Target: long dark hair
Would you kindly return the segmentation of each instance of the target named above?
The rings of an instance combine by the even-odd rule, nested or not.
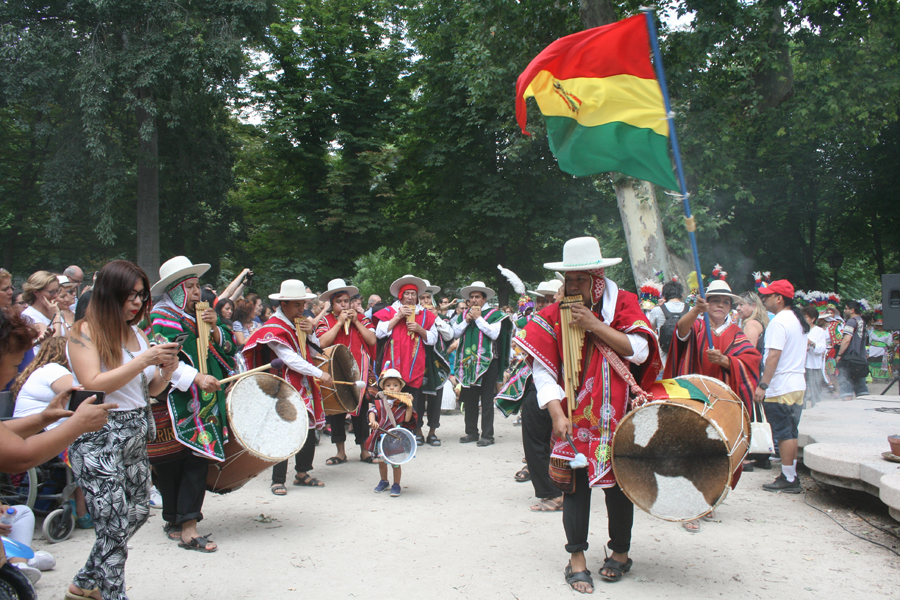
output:
[[[122,260],[116,260],[108,263],[99,271],[85,315],[84,320],[75,323],[74,334],[81,335],[81,327],[85,322],[89,325],[93,339],[103,365],[111,371],[122,364],[122,347],[128,338],[130,326],[137,325],[150,313],[150,286],[148,277],[140,267],[130,262]],[[139,312],[127,322],[123,319],[123,308],[137,281],[143,282],[146,298]]]
[[[780,294],[785,304],[793,313],[799,322],[804,334],[808,334],[810,330],[810,326],[804,317],[799,307],[795,306],[793,303],[793,298]]]
[[[224,323],[230,327],[233,323],[234,311],[235,307],[234,302],[230,299],[223,299],[216,304],[215,309],[223,323]],[[232,308],[232,319],[228,319],[221,313],[228,304],[231,304]]]

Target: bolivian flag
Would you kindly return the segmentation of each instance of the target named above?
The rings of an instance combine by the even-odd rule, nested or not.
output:
[[[550,147],[563,171],[579,177],[613,170],[678,191],[669,153],[669,129],[662,92],[650,60],[649,34],[645,15],[638,15],[613,24],[588,30],[561,38],[543,50],[518,78],[516,89],[516,119],[526,136],[526,98],[534,96],[546,121]]]

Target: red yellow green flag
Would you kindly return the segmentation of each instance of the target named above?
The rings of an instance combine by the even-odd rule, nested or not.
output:
[[[526,98],[534,96],[545,118],[550,146],[562,170],[576,176],[585,176],[614,170],[674,190],[679,190],[669,155],[669,129],[662,92],[650,59],[649,34],[645,15],[638,15],[613,24],[588,30],[561,38],[543,50],[518,78],[516,88],[516,113],[518,123],[526,135]]]

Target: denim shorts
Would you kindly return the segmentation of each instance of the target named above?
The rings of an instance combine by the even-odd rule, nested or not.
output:
[[[803,408],[803,404],[784,404],[767,401],[763,403],[766,418],[771,427],[773,438],[778,441],[787,440],[794,440],[798,439],[798,428]]]

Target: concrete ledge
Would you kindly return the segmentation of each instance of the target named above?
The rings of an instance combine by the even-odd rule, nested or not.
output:
[[[891,516],[900,521],[900,464],[884,460],[882,453],[890,450],[886,436],[900,433],[900,413],[877,411],[876,408],[900,409],[900,400],[895,396],[865,396],[852,401],[823,401],[813,408],[804,410],[800,425],[799,444],[803,451],[803,462],[812,472],[814,478],[824,483],[841,487],[865,491],[878,497],[889,507]]]

